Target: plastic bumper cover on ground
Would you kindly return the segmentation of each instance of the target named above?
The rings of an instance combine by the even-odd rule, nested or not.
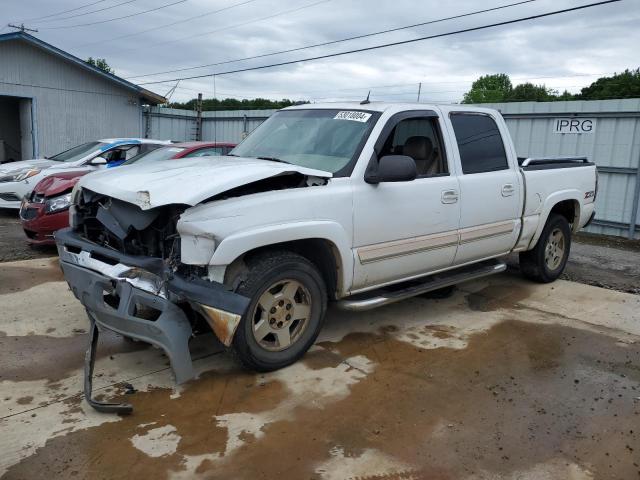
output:
[[[190,324],[183,311],[171,301],[136,288],[125,281],[116,281],[85,268],[61,261],[61,265],[65,278],[74,294],[86,308],[91,320],[99,326],[116,332],[125,336],[141,340],[158,346],[166,352],[170,359],[177,383],[181,383],[193,377],[193,370],[188,344],[192,331]],[[148,307],[160,313],[155,320],[143,319],[134,315],[142,307]],[[105,295],[112,299],[109,305],[105,301]]]
[[[85,364],[85,398],[95,408],[102,411],[126,413],[132,410],[129,405],[103,404],[91,399],[91,380],[99,330],[105,328],[126,336],[156,345],[164,350],[170,359],[177,383],[182,383],[194,377],[194,372],[189,347],[192,330],[188,317],[176,302],[186,302],[201,310],[220,339],[228,345],[242,316],[248,305],[249,299],[225,289],[222,285],[197,278],[187,278],[170,271],[159,258],[129,256],[85,240],[70,229],[63,229],[55,234],[61,265],[65,278],[74,294],[86,308],[91,325],[91,338]],[[230,326],[230,330],[220,329],[220,324]]]

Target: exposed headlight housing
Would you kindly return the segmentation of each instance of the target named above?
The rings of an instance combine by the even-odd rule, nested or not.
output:
[[[66,194],[50,198],[45,201],[45,213],[53,213],[61,211],[68,209],[71,205],[71,192]]]
[[[38,168],[27,168],[23,170],[19,170],[16,172],[12,172],[7,174],[0,178],[0,182],[21,182],[21,181],[38,174],[42,171]]]
[[[28,170],[24,170],[16,175],[16,182],[21,182],[21,181],[38,174],[42,171],[38,168],[31,168]]]

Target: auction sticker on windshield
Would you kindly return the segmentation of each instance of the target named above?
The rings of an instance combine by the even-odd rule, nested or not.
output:
[[[344,120],[348,120],[360,122],[367,122],[372,114],[358,111],[339,111],[333,119]]]

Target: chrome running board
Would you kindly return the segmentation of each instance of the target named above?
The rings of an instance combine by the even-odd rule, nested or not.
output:
[[[412,297],[450,286],[495,274],[505,271],[507,267],[505,263],[497,260],[490,260],[429,276],[425,278],[390,286],[345,298],[337,302],[337,306],[341,309],[351,311],[365,311],[400,301]]]

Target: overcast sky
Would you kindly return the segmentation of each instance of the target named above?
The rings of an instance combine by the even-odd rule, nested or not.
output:
[[[127,77],[231,60],[315,44],[513,3],[518,0],[455,1],[421,0],[188,0],[152,12],[137,14],[181,0],[1,0],[0,28],[9,22],[21,22],[40,31],[34,35],[81,58],[104,57],[120,77]],[[317,61],[216,77],[216,96],[283,98],[321,100],[362,99],[370,89],[374,100],[416,101],[419,81],[423,83],[421,101],[457,102],[480,74],[503,72],[510,75],[515,84],[530,81],[560,90],[576,91],[602,75],[640,66],[640,0],[624,0],[620,2],[533,21]],[[520,6],[353,41],[286,54],[175,73],[128,79],[137,83],[216,72],[304,58],[457,30],[592,3],[587,0],[539,0]],[[171,100],[187,100],[202,91],[205,97],[214,96],[213,78],[182,81]],[[164,95],[176,82],[144,86]],[[107,21],[129,15],[133,17]],[[0,33],[11,31],[5,26]]]

